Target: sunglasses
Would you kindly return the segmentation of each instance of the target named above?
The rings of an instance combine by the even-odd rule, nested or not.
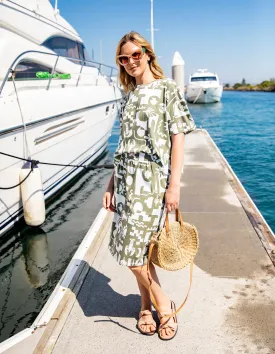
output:
[[[121,55],[117,56],[118,62],[123,66],[125,66],[129,64],[130,60],[130,58],[132,58],[134,62],[139,62],[142,58],[145,52],[146,52],[146,48],[144,47],[142,47],[141,50],[138,50],[133,53],[130,55]]]

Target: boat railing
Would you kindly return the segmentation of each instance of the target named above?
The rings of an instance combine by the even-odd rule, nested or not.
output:
[[[79,65],[79,70],[76,74],[76,81],[75,86],[78,86],[82,76],[91,74],[92,73],[83,72],[83,68],[88,67],[92,67],[96,69],[96,74],[95,85],[98,85],[100,77],[104,77],[110,85],[117,86],[118,84],[117,75],[118,77],[118,69],[114,67],[101,63],[94,61],[81,59],[77,59],[70,57],[62,56],[55,53],[51,53],[40,51],[34,50],[30,50],[22,53],[15,59],[10,67],[7,72],[2,82],[0,89],[0,96],[2,92],[7,81],[12,80],[12,75],[16,75],[16,65],[20,64],[20,60],[24,58],[28,54],[41,54],[49,56],[55,58],[54,64],[52,65],[52,69],[48,76],[48,81],[46,86],[46,90],[49,90],[50,87],[60,59],[66,59],[74,63]],[[30,58],[26,58],[26,60],[30,61]],[[45,63],[41,65],[46,65]]]

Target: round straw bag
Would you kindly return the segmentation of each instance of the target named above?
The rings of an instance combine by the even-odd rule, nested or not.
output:
[[[152,293],[151,288],[152,280],[149,267],[151,261],[152,262],[165,270],[174,271],[181,269],[190,264],[190,283],[187,295],[183,303],[175,313],[164,317],[172,317],[174,314],[179,312],[185,303],[189,294],[192,282],[193,260],[198,250],[199,244],[198,232],[195,226],[186,222],[183,222],[179,209],[176,209],[176,221],[170,223],[167,210],[165,225],[162,229],[153,235],[149,244],[149,250],[147,266],[147,273],[150,285],[149,290],[153,304],[157,311],[159,311]]]
[[[187,265],[192,262],[198,250],[199,242],[197,230],[195,226],[185,222],[183,222],[179,209],[176,209],[176,222],[169,223],[168,212],[166,214],[166,219],[165,226],[159,232],[154,234],[150,241],[150,246],[153,245],[150,259],[153,263],[166,270],[175,271],[183,268]]]

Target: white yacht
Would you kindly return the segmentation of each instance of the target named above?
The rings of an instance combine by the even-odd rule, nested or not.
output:
[[[0,7],[0,152],[18,157],[62,164],[87,165],[97,158],[104,151],[118,112],[121,95],[121,91],[112,79],[117,75],[112,67],[90,61],[82,40],[74,29],[59,13],[56,5],[54,9],[48,0],[1,0]],[[7,231],[22,215],[22,204],[19,187],[0,191],[0,235]],[[41,171],[45,199],[49,198],[70,180],[83,170],[82,168],[38,165]],[[19,171],[25,162],[15,158],[0,154],[0,187],[9,187],[19,183]]]
[[[218,75],[215,73],[208,72],[207,69],[198,69],[194,74],[190,75],[189,82],[186,88],[186,98],[188,102],[193,103],[210,103],[219,102],[221,99],[223,88],[219,81]]]

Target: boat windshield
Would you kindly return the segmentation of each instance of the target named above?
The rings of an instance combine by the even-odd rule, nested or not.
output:
[[[217,81],[217,80],[216,76],[206,76],[202,77],[193,77],[191,78],[191,82],[200,81]]]

